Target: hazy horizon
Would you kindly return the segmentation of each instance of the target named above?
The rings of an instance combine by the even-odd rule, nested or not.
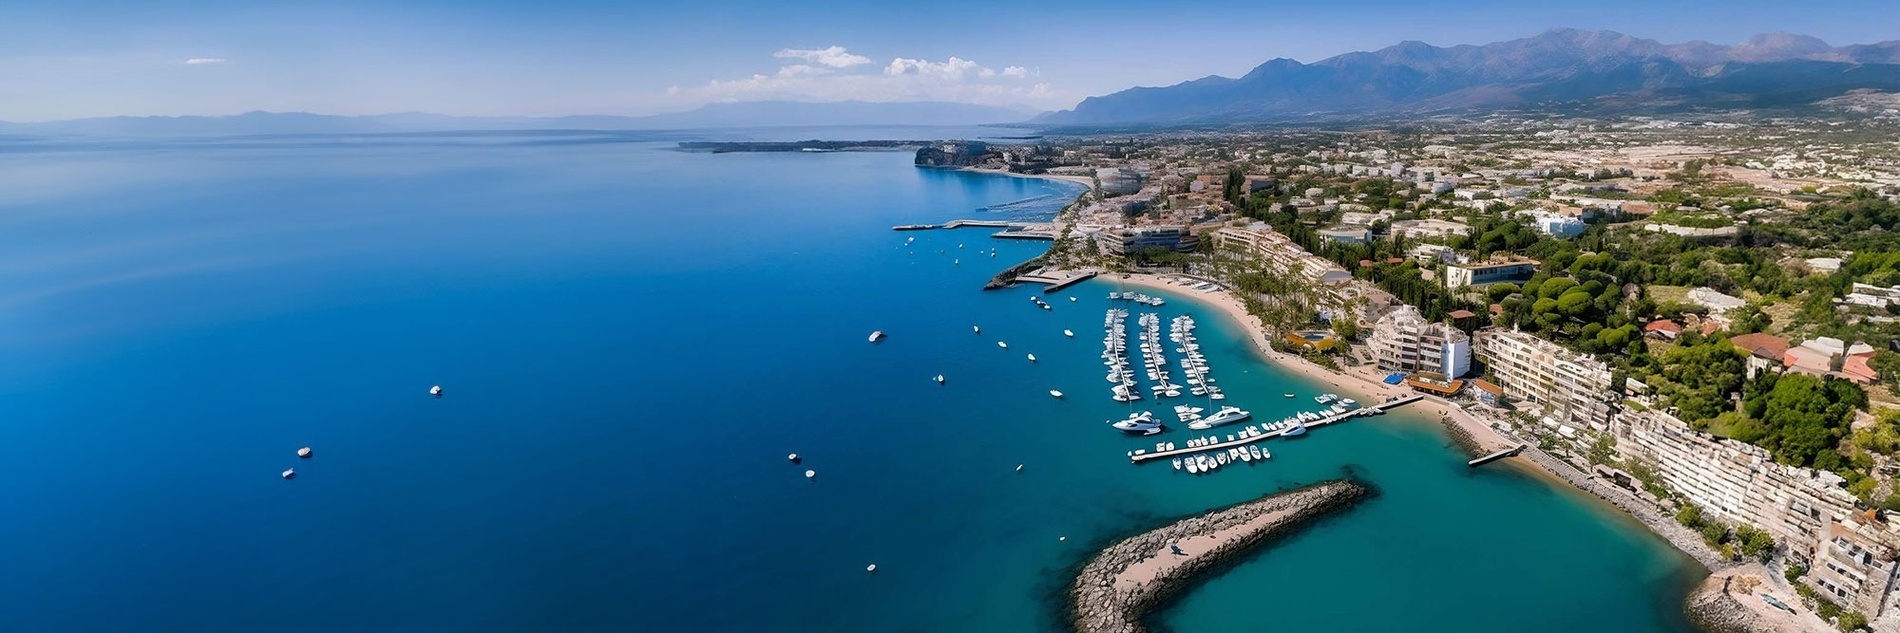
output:
[[[22,97],[0,106],[0,121],[31,122],[114,116],[220,116],[255,111],[358,115],[422,112],[458,116],[650,115],[691,110],[708,103],[764,101],[952,102],[1044,110],[1067,109],[1083,99],[1136,86],[1163,86],[1209,75],[1238,76],[1265,60],[1284,57],[1306,62],[1415,39],[1444,47],[1524,38],[1554,28],[1609,30],[1669,43],[1697,40],[1733,44],[1756,34],[1783,31],[1818,37],[1838,46],[1900,38],[1900,17],[1873,1],[1831,5],[1827,14],[1769,2],[1693,2],[1665,6],[1619,0],[1585,6],[1529,7],[1487,1],[1445,6],[1381,1],[1349,14],[1288,11],[1300,5],[1242,5],[1226,2],[1196,2],[1162,11],[1128,3],[1070,3],[916,12],[854,1],[815,8],[741,2],[689,8],[629,7],[598,3],[545,7],[505,1],[472,5],[424,3],[389,9],[364,2],[268,9],[237,2],[206,2],[183,8],[115,2],[69,3],[18,8],[0,28],[0,83]]]

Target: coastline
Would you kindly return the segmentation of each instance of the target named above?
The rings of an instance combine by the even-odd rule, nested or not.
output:
[[[1094,178],[1054,174],[1024,174],[1012,172],[1006,170],[984,169],[973,167],[960,167],[956,170],[973,173],[997,175],[1019,178],[1041,179],[1062,181],[1082,185],[1092,191],[1095,185]]]
[[[1501,460],[1513,470],[1553,486],[1567,486],[1634,521],[1712,573],[1719,573],[1735,565],[1704,544],[1698,534],[1618,488],[1614,488],[1548,455],[1533,445],[1527,445],[1523,454]],[[1410,390],[1386,385],[1363,372],[1330,370],[1299,357],[1272,351],[1264,326],[1229,291],[1201,292],[1167,280],[1168,275],[1132,273],[1107,275],[1100,278],[1135,287],[1173,291],[1219,311],[1240,325],[1261,357],[1280,368],[1293,371],[1366,402],[1376,402],[1393,395],[1409,395]],[[1435,406],[1439,420],[1466,451],[1491,452],[1523,443],[1488,426],[1482,419],[1454,403],[1428,395],[1424,402]]]
[[[1103,274],[1098,279],[1141,288],[1164,290],[1184,295],[1201,304],[1215,308],[1243,329],[1259,356],[1277,368],[1291,371],[1362,402],[1377,403],[1394,396],[1410,394],[1402,388],[1386,385],[1369,376],[1349,370],[1337,371],[1316,364],[1298,356],[1277,352],[1272,347],[1265,328],[1257,318],[1247,312],[1243,304],[1228,291],[1203,292],[1169,281],[1168,276],[1144,273]]]

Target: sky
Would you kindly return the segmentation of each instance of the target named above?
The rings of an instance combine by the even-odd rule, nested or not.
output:
[[[1589,2],[1365,0],[1344,4],[1272,0],[1145,2],[1123,0],[929,3],[849,1],[466,0],[282,2],[213,0],[175,3],[118,0],[0,1],[0,120],[20,122],[126,115],[223,115],[259,110],[353,115],[416,111],[471,116],[641,115],[686,110],[711,102],[778,100],[952,101],[1037,109],[1064,109],[1087,97],[1143,85],[1168,85],[1212,74],[1238,76],[1265,60],[1284,57],[1306,62],[1415,39],[1438,45],[1479,44],[1534,35],[1552,28],[1606,29],[1672,43],[1696,39],[1732,44],[1758,33],[1783,30],[1820,37],[1836,45],[1900,39],[1900,15],[1889,0],[1831,0],[1822,4],[1756,0],[1597,0]]]

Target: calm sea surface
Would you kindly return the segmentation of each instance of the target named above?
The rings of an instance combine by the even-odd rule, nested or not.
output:
[[[913,169],[908,153],[698,154],[669,151],[670,142],[584,137],[261,140],[179,143],[16,143],[0,149],[0,631],[1058,631],[1066,573],[1108,540],[1193,513],[1351,471],[1378,486],[1381,495],[1227,571],[1156,617],[1169,630],[1682,631],[1678,602],[1701,571],[1630,521],[1581,497],[1501,467],[1472,471],[1423,411],[1352,422],[1270,445],[1275,459],[1199,478],[1123,457],[1154,441],[1122,437],[1102,425],[1129,409],[1110,401],[1098,353],[1109,282],[1093,281],[1052,297],[1053,311],[1035,309],[1030,288],[980,292],[990,274],[1036,254],[1043,244],[989,240],[987,230],[892,233],[890,225],[982,216],[975,209],[1018,201],[1044,214],[1076,192],[1066,183]],[[1196,315],[1213,371],[1237,403],[1268,419],[1310,407],[1320,387],[1292,379],[1248,353],[1236,325],[1174,294],[1161,316]]]

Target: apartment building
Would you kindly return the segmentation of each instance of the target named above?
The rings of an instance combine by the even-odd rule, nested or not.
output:
[[[1845,607],[1873,619],[1893,610],[1900,598],[1894,595],[1896,580],[1900,578],[1900,529],[1886,521],[1874,510],[1851,514],[1842,520],[1829,524],[1819,542],[1806,580],[1812,587],[1830,596]]]
[[[1433,323],[1424,319],[1416,307],[1402,305],[1378,320],[1367,341],[1380,370],[1411,373],[1424,372],[1438,373],[1446,379],[1459,378],[1470,370],[1471,353],[1469,336],[1446,323]]]
[[[1529,260],[1516,260],[1496,263],[1450,265],[1446,266],[1445,287],[1454,289],[1472,285],[1481,285],[1506,281],[1520,281],[1528,279],[1535,274],[1538,262]]]
[[[1103,252],[1116,256],[1122,256],[1149,248],[1164,248],[1179,252],[1193,251],[1198,244],[1198,239],[1187,226],[1173,225],[1151,225],[1106,230],[1096,235],[1097,244]]]
[[[1764,448],[1695,431],[1675,417],[1653,410],[1620,415],[1616,423],[1617,449],[1629,457],[1653,463],[1656,473],[1671,490],[1701,508],[1706,516],[1748,524],[1769,531],[1791,556],[1804,564],[1813,560],[1831,524],[1846,519],[1856,511],[1856,499],[1840,485],[1845,482],[1834,473],[1778,464]]]
[[[1606,364],[1527,333],[1492,328],[1477,331],[1474,347],[1477,357],[1485,362],[1496,381],[1510,398],[1537,403],[1545,408],[1547,416],[1560,423],[1569,422],[1607,432],[1613,410],[1612,371]]]
[[[1349,281],[1352,277],[1350,273],[1330,260],[1314,255],[1264,223],[1255,223],[1246,227],[1223,227],[1214,234],[1216,245],[1222,248],[1238,250],[1258,255],[1284,270],[1297,270],[1314,283],[1335,284]]]

